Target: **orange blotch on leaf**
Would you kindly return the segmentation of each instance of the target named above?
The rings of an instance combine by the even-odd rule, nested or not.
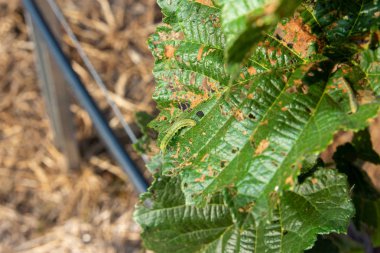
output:
[[[297,52],[300,56],[305,57],[309,56],[310,52],[309,51],[310,45],[314,42],[319,43],[316,36],[312,34],[309,26],[305,25],[300,17],[295,17],[288,22],[284,25],[280,23],[276,29],[275,35],[280,37],[282,41],[281,41],[285,46],[292,45],[292,49]]]
[[[214,7],[212,0],[196,0],[194,1],[203,5],[209,6],[210,7]]]
[[[292,176],[290,176],[286,178],[285,183],[286,184],[292,186],[294,185],[294,180]]]
[[[258,146],[256,150],[255,151],[255,155],[258,155],[265,151],[269,146],[270,142],[267,140],[265,139],[261,141]]]
[[[236,110],[234,113],[234,117],[239,121],[240,121],[244,120],[244,116],[241,110]]]
[[[196,182],[204,182],[205,181],[205,177],[206,177],[203,173],[202,176],[199,178],[197,178],[193,181]]]
[[[200,161],[203,162],[209,157],[209,154],[205,154],[201,159]]]
[[[251,76],[256,74],[257,72],[257,70],[252,66],[247,69],[247,70],[249,74],[250,76],[251,74]]]
[[[203,45],[199,48],[197,56],[197,61],[200,61],[202,58],[204,47]]]
[[[165,57],[169,59],[173,57],[174,57],[175,50],[176,50],[174,46],[170,45],[166,45],[165,48]]]
[[[288,108],[287,107],[283,107],[282,106],[281,111],[285,111],[284,112],[288,110]]]

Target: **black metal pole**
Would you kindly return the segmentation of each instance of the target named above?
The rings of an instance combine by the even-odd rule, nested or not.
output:
[[[127,174],[130,180],[134,185],[136,190],[140,193],[145,192],[148,186],[147,182],[139,170],[126,152],[121,144],[118,140],[96,104],[86,89],[78,76],[72,68],[70,62],[66,57],[42,16],[38,8],[33,0],[23,0],[23,4],[25,9],[29,14],[35,26],[41,33],[45,41],[52,56],[60,68],[65,78],[71,87],[78,100],[89,114],[100,136],[105,143],[110,152],[115,158],[119,164]]]

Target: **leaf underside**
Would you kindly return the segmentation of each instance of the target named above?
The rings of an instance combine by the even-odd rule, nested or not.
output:
[[[280,207],[297,200],[297,179],[303,159],[309,156],[318,154],[330,144],[335,133],[340,130],[359,130],[365,128],[379,110],[379,102],[375,97],[380,95],[378,33],[374,28],[380,24],[376,12],[376,1],[355,1],[351,6],[342,1],[303,1],[293,18],[284,19],[271,29],[266,29],[254,47],[241,51],[250,53],[249,57],[239,56],[234,63],[243,62],[237,75],[231,75],[226,66],[230,59],[225,54],[238,36],[247,31],[240,26],[233,26],[233,17],[222,21],[223,14],[235,3],[238,8],[239,1],[217,1],[159,0],[166,25],[159,27],[150,40],[150,46],[156,61],[154,72],[157,85],[154,98],[161,113],[150,125],[159,132],[159,143],[174,123],[185,118],[197,121],[196,126],[180,129],[167,144],[165,154],[160,154],[162,162],[160,173],[164,176],[180,178],[180,186],[183,193],[183,212],[190,212],[196,205],[206,206],[198,212],[211,212],[215,215],[217,209],[223,214],[234,212],[218,205],[210,206],[211,198],[227,189],[234,189],[234,209],[249,210],[249,216],[241,226],[247,229],[247,234],[238,236],[233,228],[221,230],[224,225],[231,227],[237,221],[220,221],[221,227],[210,229],[211,237],[218,237],[214,247],[202,249],[196,247],[196,239],[201,245],[204,232],[188,234],[194,239],[187,251],[179,249],[174,252],[224,252],[216,250],[226,243],[240,248],[225,252],[244,252],[244,240],[250,241],[252,236],[249,228],[253,226],[262,238],[267,228],[263,225],[268,219],[274,222],[276,216],[271,199],[274,192],[280,192]],[[350,215],[334,210],[325,214],[345,224]],[[309,233],[313,234],[337,231],[344,232],[343,226],[329,226],[323,231],[314,231],[316,224],[311,224]],[[172,234],[189,238],[170,229],[166,230],[168,239]],[[292,237],[301,242],[303,237],[296,231]],[[236,29],[236,33],[225,35],[226,29]],[[342,186],[339,192],[327,192],[333,195],[345,193]],[[259,9],[270,1],[259,1]],[[147,229],[156,229],[155,225],[142,225]],[[313,240],[299,244],[309,247]],[[278,13],[275,20],[287,15]],[[189,220],[186,224],[193,226],[193,220]],[[232,243],[229,238],[240,238]],[[249,11],[255,14],[255,5]],[[297,253],[305,248],[295,248]],[[285,252],[277,251],[256,251],[261,252]],[[152,249],[160,250],[149,244]],[[316,218],[315,222],[324,222]],[[263,250],[267,243],[263,241]]]

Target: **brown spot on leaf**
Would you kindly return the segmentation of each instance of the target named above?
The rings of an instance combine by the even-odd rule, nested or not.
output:
[[[234,117],[239,121],[240,121],[244,120],[244,116],[241,110],[240,111],[239,109],[234,112]]]
[[[254,94],[252,93],[251,93],[247,95],[248,100],[249,99],[253,99],[254,98]]]
[[[340,65],[339,64],[335,64],[332,70],[331,69],[331,73],[335,73],[338,69],[339,67],[340,69]]]
[[[373,102],[376,98],[372,91],[368,90],[358,90],[357,93],[357,100],[360,105],[367,104]]]
[[[313,185],[317,184],[318,183],[318,179],[316,178],[312,178],[311,181]]]
[[[272,66],[275,66],[277,62],[277,60],[272,58],[269,59],[269,60]]]
[[[165,48],[165,57],[169,59],[173,57],[176,49],[175,48],[174,46],[170,45],[166,45]]]
[[[259,125],[268,125],[269,122],[267,121],[269,120],[265,120],[261,122],[260,121]]]
[[[204,182],[205,181],[205,177],[206,177],[203,173],[202,176],[199,178],[197,178],[193,181],[198,182]]]
[[[214,171],[210,165],[209,165],[207,169],[208,171],[208,176],[210,177],[214,176]]]
[[[293,87],[290,87],[285,91],[292,94],[293,93],[297,93],[297,87],[295,86],[291,86]]]
[[[159,41],[155,41],[154,44],[158,45],[161,41],[172,40],[183,40],[184,38],[184,33],[180,31],[179,32],[172,30],[170,31],[172,32],[158,32],[159,37]],[[166,26],[169,27],[171,26]]]
[[[198,52],[197,57],[197,61],[201,61],[204,48],[203,44],[199,49]]]
[[[162,115],[158,118],[158,121],[163,121],[167,119],[167,117]]]
[[[294,83],[297,87],[301,86],[303,82],[302,81],[301,79],[296,79],[295,78]]]
[[[212,0],[196,0],[194,1],[203,5],[209,6],[210,7],[214,7]]]
[[[294,185],[294,180],[292,176],[290,176],[286,178],[285,183],[286,184],[292,186]]]
[[[173,116],[175,109],[174,107],[171,107],[167,109],[169,112],[171,116]]]
[[[251,76],[256,74],[257,73],[256,69],[252,66],[250,66],[247,70],[249,74],[250,76],[251,74]]]
[[[288,22],[284,25],[280,23],[276,29],[274,35],[281,38],[283,44],[287,46],[291,44],[293,50],[297,52],[300,56],[305,57],[309,56],[310,52],[309,51],[310,45],[315,42],[318,43],[317,37],[311,33],[311,28],[305,25],[300,17],[295,17]]]
[[[259,144],[256,150],[255,151],[255,155],[258,155],[265,151],[269,146],[270,142],[268,140],[264,139],[259,143]]]
[[[206,154],[202,157],[200,161],[203,162],[209,157],[209,154],[208,153]]]
[[[196,106],[205,101],[209,98],[209,93],[207,92],[205,92],[201,94],[197,94],[193,92],[189,91],[186,93],[182,94],[178,94],[174,92],[171,97],[174,100],[185,102],[189,103],[191,109],[195,108]]]
[[[171,156],[172,158],[177,159],[179,158],[180,147],[179,144],[177,146],[176,153]]]
[[[309,90],[309,86],[305,85],[302,85],[301,90],[302,88],[302,92],[305,94],[308,94]]]
[[[288,110],[288,108],[287,107],[283,107],[282,106],[281,111],[285,111],[284,112]]]

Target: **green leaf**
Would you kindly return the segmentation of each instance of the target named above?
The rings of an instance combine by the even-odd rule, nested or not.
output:
[[[294,191],[286,191],[281,200],[281,213],[283,228],[287,233],[284,237],[283,248],[287,248],[288,252],[299,252],[312,246],[315,240],[315,234],[327,234],[332,232],[341,233],[345,233],[350,219],[355,212],[348,196],[346,178],[332,170],[323,169],[318,171],[310,178],[300,185],[295,187]]]
[[[326,54],[347,59],[357,52],[358,48],[369,48],[371,33],[378,30],[380,23],[379,9],[377,0],[354,0],[348,1],[344,0],[326,1],[308,1],[303,4],[305,11],[301,13],[304,20],[319,37],[324,39],[327,44],[324,50]]]
[[[258,43],[264,39],[265,33],[274,28],[279,20],[284,17],[292,14],[301,1],[293,0],[289,1],[279,0],[256,0],[252,1],[242,0],[222,0],[222,27],[223,31],[226,36],[227,44],[225,50],[227,63],[231,65],[239,65],[250,56],[251,51],[256,47]]]
[[[159,177],[151,188],[149,194],[144,198],[150,198],[155,205],[151,208],[140,205],[135,213],[135,220],[142,226],[144,243],[146,247],[157,252],[184,252],[188,253],[195,252],[224,252],[296,253],[311,247],[316,239],[316,235],[334,232],[340,233],[345,232],[350,218],[353,214],[353,209],[349,199],[345,176],[333,170],[321,169],[292,191],[287,191],[280,200],[279,208],[273,214],[269,223],[263,223],[257,226],[252,215],[246,214],[242,220],[235,220],[231,211],[223,202],[219,196],[214,197],[205,207],[198,207],[185,204],[184,196],[181,191],[179,178]]]
[[[135,115],[135,121],[141,132],[141,136],[135,144],[133,144],[134,149],[141,154],[145,154],[151,151],[150,145],[152,145],[152,140],[151,136],[153,135],[152,131],[148,126],[149,122],[153,120],[154,118],[153,116],[145,112],[137,112]]]
[[[167,149],[163,157],[162,172],[167,175],[182,175],[182,187],[188,204],[197,203],[205,203],[211,195],[233,185],[237,190],[237,201],[239,208],[255,203],[254,214],[256,219],[264,218],[268,213],[271,192],[277,189],[281,192],[292,187],[299,172],[297,168],[305,158],[319,153],[329,145],[335,133],[340,130],[356,130],[365,128],[368,124],[368,119],[375,117],[379,109],[379,101],[374,100],[369,103],[356,102],[355,93],[362,89],[374,93],[361,61],[353,63],[336,62],[319,53],[320,41],[302,21],[300,17],[292,18],[286,23],[280,24],[273,35],[268,35],[265,40],[256,47],[246,66],[242,68],[238,79],[230,84],[230,77],[224,67],[223,45],[224,41],[220,28],[220,9],[190,1],[160,0],[160,4],[166,17],[167,26],[160,27],[157,33],[151,38],[150,45],[156,60],[154,72],[157,84],[157,88],[154,97],[161,112],[158,118],[150,124],[159,132],[159,142],[168,134],[173,123],[183,119],[192,119],[198,122],[196,126],[183,128],[177,131],[167,143]],[[300,39],[289,44],[289,38],[295,36]]]
[[[380,96],[380,63],[379,65],[380,59],[380,48],[378,48],[373,50],[369,49],[362,52],[359,56],[359,62],[360,66],[363,70],[373,91],[373,93],[367,92],[362,92],[361,96],[363,100],[367,100],[371,101],[371,98],[373,101],[373,96],[376,95],[376,96]]]
[[[153,201],[153,207],[139,206],[135,218],[142,225],[145,245],[159,252],[300,252],[312,246],[317,234],[345,231],[353,210],[347,194],[345,177],[331,170],[316,170],[315,158],[332,142],[334,134],[341,130],[361,130],[368,126],[370,120],[377,115],[380,107],[378,81],[378,33],[373,30],[371,21],[377,22],[376,12],[372,12],[375,1],[364,1],[360,8],[355,5],[332,11],[337,6],[326,1],[305,1],[294,17],[283,20],[275,26],[276,21],[285,15],[277,13],[277,7],[267,18],[261,15],[270,1],[250,1],[258,5],[240,5],[246,1],[174,0],[159,0],[166,22],[151,38],[149,44],[156,61],[154,71],[157,86],[154,96],[161,114],[149,125],[159,133],[158,142],[166,150],[158,155],[151,167],[159,167],[157,179],[149,194],[144,196]],[[227,57],[236,57],[236,63],[249,56],[237,73],[232,75],[226,68],[231,59],[225,57],[225,51],[236,50]],[[303,165],[305,173],[300,184],[297,179]],[[360,39],[370,38],[364,46],[355,37],[361,35]],[[357,21],[345,22],[348,14]],[[258,32],[249,37],[251,28]],[[362,33],[363,29],[368,29],[368,35]],[[286,4],[285,1],[271,2]],[[252,42],[249,46],[244,41]]]

